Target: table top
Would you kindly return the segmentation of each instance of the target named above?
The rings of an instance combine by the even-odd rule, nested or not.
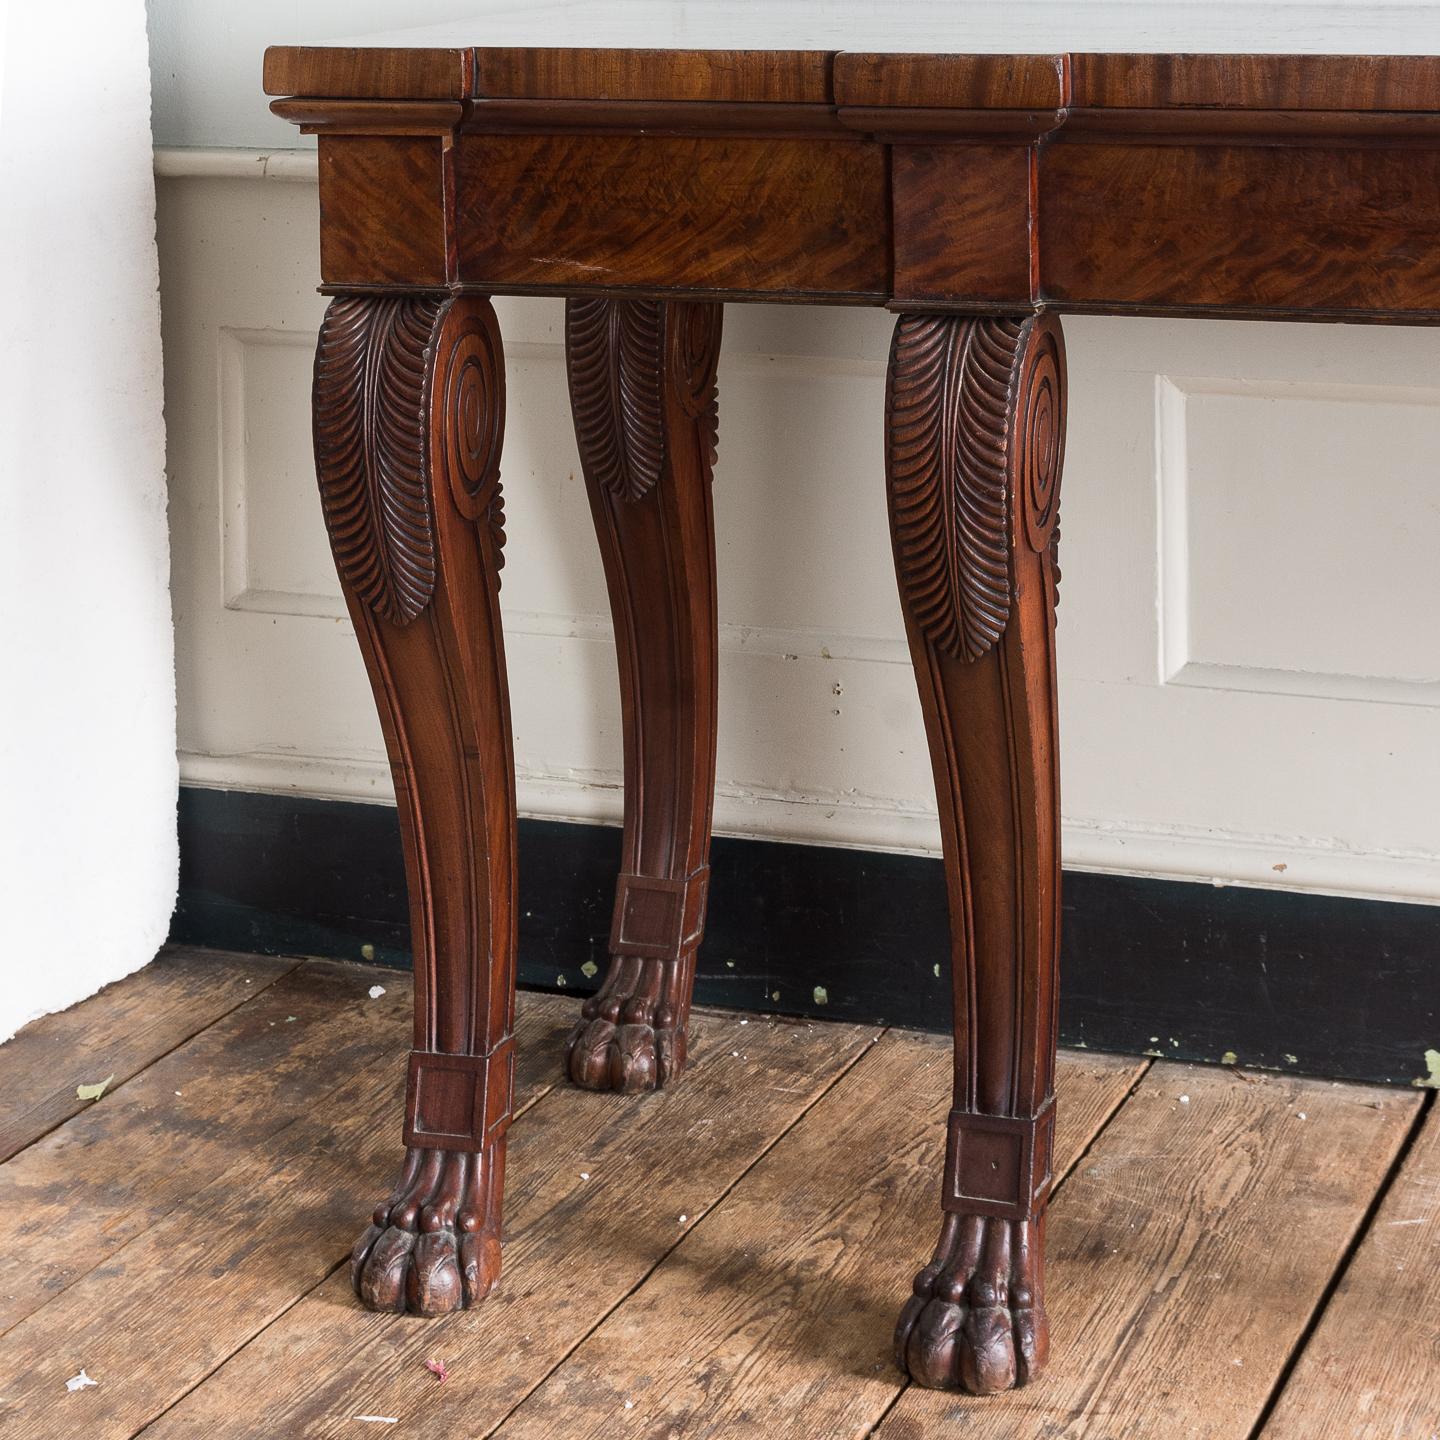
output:
[[[1440,113],[1440,58],[1415,56],[1091,53],[1001,54],[775,50],[584,49],[488,47],[272,47],[266,54],[264,82],[267,95],[327,98],[415,100],[510,99],[766,103],[873,106],[896,105],[1009,109],[1077,107],[1103,109],[1223,108],[1233,110],[1346,111]]]
[[[1215,36],[1216,4],[1185,28],[1148,29],[1136,4],[1013,0],[1002,18],[994,7],[912,0],[886,5],[845,0],[620,3],[602,13],[587,0],[533,0],[531,15],[494,3],[465,25],[317,47],[285,46],[267,51],[265,81],[276,113],[321,137],[322,272],[329,286],[468,284],[492,293],[636,292],[1021,312],[1038,306],[1072,311],[1440,321],[1440,5],[1400,7],[1411,29],[1362,28],[1297,26],[1296,35],[1336,37],[1337,53],[1240,53],[1225,39],[1255,40],[1254,25]],[[1378,37],[1424,44],[1435,53],[1360,53]],[[1321,7],[1275,4],[1288,19]],[[877,16],[891,27],[876,45]]]

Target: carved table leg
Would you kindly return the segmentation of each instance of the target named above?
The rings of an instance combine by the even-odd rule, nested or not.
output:
[[[905,315],[897,323],[889,368],[887,481],[896,567],[937,786],[950,911],[956,1075],[942,1193],[943,1224],[933,1260],[919,1272],[896,1331],[897,1360],[921,1385],[986,1393],[1025,1383],[1041,1370],[1049,1347],[1042,1286],[1044,1209],[1050,1183],[1059,924],[1058,769],[1054,655],[1058,495],[1064,436],[1065,364],[1060,326],[1054,317],[993,318]]]
[[[498,601],[503,525],[498,463],[505,409],[499,332],[489,301],[471,296],[338,297],[330,304],[320,336],[315,369],[314,422],[317,471],[332,548],[380,712],[395,783],[407,868],[415,965],[415,1022],[405,1110],[406,1159],[398,1182],[355,1247],[352,1271],[357,1292],[369,1308],[438,1314],[480,1301],[498,1278],[504,1153],[513,1082],[515,800],[507,693]]]
[[[573,298],[567,305],[567,350],[573,417],[611,601],[619,661],[625,743],[625,822],[623,855],[610,938],[610,966],[599,992],[587,1001],[567,1051],[568,1072],[577,1084],[597,1089],[642,1090],[663,1086],[683,1071],[696,953],[704,924],[715,761],[716,689],[715,561],[710,487],[717,435],[716,368],[723,313],[719,304]]]

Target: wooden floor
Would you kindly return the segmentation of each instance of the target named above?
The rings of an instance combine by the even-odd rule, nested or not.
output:
[[[4,1437],[364,1437],[764,1437],[1025,1437],[1435,1440],[1440,1434],[1440,1117],[1425,1111],[1426,1094],[1068,1051],[1062,1055],[1048,1282],[1055,1356],[1041,1383],[983,1401],[908,1388],[889,1357],[890,1327],[938,1225],[935,1200],[951,1066],[945,1041],[912,1033],[703,1013],[694,1022],[691,1071],[673,1093],[629,1098],[580,1093],[562,1082],[558,1056],[577,1003],[558,997],[522,996],[502,1287],[482,1309],[433,1322],[363,1312],[341,1262],[397,1162],[409,977],[347,965],[177,952],[71,1011],[35,1023],[0,1051],[0,1430]],[[101,1100],[79,1101],[75,1086],[114,1076]]]

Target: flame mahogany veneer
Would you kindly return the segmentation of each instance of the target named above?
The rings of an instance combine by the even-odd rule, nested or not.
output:
[[[625,832],[606,976],[571,1038],[565,1063],[577,1084],[631,1091],[672,1083],[683,1071],[695,957],[704,926],[715,753],[716,631],[712,482],[722,301],[743,298],[885,305],[898,312],[887,387],[887,490],[897,575],[937,784],[952,932],[956,1072],[934,1257],[917,1275],[896,1332],[897,1359],[919,1383],[988,1392],[1027,1382],[1046,1361],[1042,1244],[1052,1141],[1060,866],[1054,639],[1066,385],[1059,311],[1437,322],[1440,306],[1440,60],[1426,57],[876,54],[781,51],[335,49],[271,49],[264,80],[277,112],[320,136],[321,271],[332,301],[318,344],[314,398],[317,473],[332,547],[380,709],[399,798],[415,937],[416,1013],[400,1180],[354,1251],[356,1291],[371,1307],[435,1314],[480,1301],[499,1275],[501,1194],[513,1064],[514,786],[498,596],[504,523],[499,474],[505,391],[493,293],[564,294],[573,418],[615,618],[625,733]]]

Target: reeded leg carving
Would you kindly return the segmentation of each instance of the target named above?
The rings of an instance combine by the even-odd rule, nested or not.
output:
[[[611,931],[609,971],[568,1043],[567,1067],[574,1082],[595,1089],[644,1090],[666,1085],[683,1071],[696,953],[704,925],[715,759],[716,689],[715,562],[710,488],[717,436],[716,366],[723,314],[720,304],[575,298],[567,303],[567,357],[576,434],[609,589],[619,660],[625,744],[625,821],[623,858]]]
[[[332,301],[320,335],[315,371],[314,426],[317,473],[334,556],[379,708],[394,777],[406,859],[415,961],[415,1020],[405,1113],[406,1158],[395,1190],[376,1210],[352,1257],[355,1289],[369,1308],[438,1314],[480,1301],[498,1279],[505,1142],[513,1086],[515,784],[497,588],[504,529],[498,466],[505,406],[499,332],[488,300],[442,296],[344,297]]]
[[[1054,647],[1058,497],[1064,438],[1065,366],[1061,329],[1054,317],[993,318],[905,315],[897,323],[889,368],[887,482],[896,568],[937,786],[950,910],[956,1074],[941,1201],[944,1219],[933,1260],[919,1272],[896,1329],[897,1360],[920,1385],[987,1393],[1026,1383],[1042,1369],[1049,1345],[1043,1298],[1044,1209],[1050,1185],[1059,925],[1058,769]]]

